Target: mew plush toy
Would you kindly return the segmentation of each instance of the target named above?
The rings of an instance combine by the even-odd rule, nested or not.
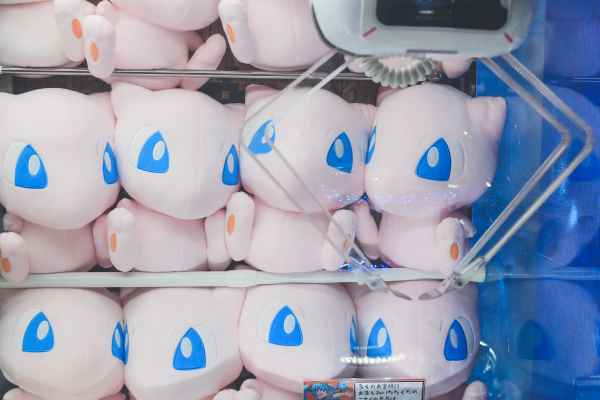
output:
[[[291,70],[304,68],[312,64],[330,50],[321,39],[313,21],[309,0],[220,0],[219,5],[219,14],[231,48],[235,57],[241,62],[254,65],[258,68],[266,70]]]
[[[9,381],[18,386],[4,395],[4,400],[121,400],[125,397],[118,394],[123,385],[123,364],[126,359],[128,340],[121,307],[107,292],[73,289],[31,289],[27,290],[0,293],[0,370]]]
[[[108,258],[107,246],[101,235],[94,237],[91,223],[116,201],[119,191],[119,176],[113,141],[114,119],[107,94],[88,96],[64,89],[42,89],[20,95],[0,94],[0,140],[0,162],[3,178],[0,182],[0,201],[7,211],[4,217],[4,233],[0,233],[1,275],[9,281],[21,281],[30,273],[45,273],[86,270],[99,263],[105,264]]]
[[[476,357],[479,345],[479,321],[477,313],[477,288],[472,285],[462,290],[450,292],[439,298],[428,301],[408,301],[389,293],[369,291],[362,288],[354,288],[353,293],[357,311],[361,354],[374,361],[359,365],[358,375],[365,378],[404,377],[422,378],[426,380],[426,398],[429,399],[452,391],[468,379]],[[391,288],[415,297],[439,285],[438,282],[417,281],[391,284]],[[486,399],[486,391],[482,389],[482,383],[472,383],[472,388],[467,388],[464,399]],[[480,396],[473,395],[480,392]]]
[[[126,83],[114,84],[111,96],[117,120],[116,137],[115,141],[123,186],[135,201],[123,199],[107,218],[106,239],[110,246],[110,258],[114,266],[121,271],[138,270],[157,272],[162,271],[181,271],[207,267],[225,268],[230,261],[225,245],[225,213],[223,209],[232,194],[240,188],[238,143],[243,115],[242,106],[224,106],[202,93],[178,89],[173,89],[155,92]]]
[[[268,385],[263,382],[253,379],[248,379],[242,383],[240,390],[236,391],[232,389],[227,389],[220,392],[212,399],[214,400],[298,400],[298,394],[284,391]]]
[[[278,92],[262,87],[252,87],[247,94],[247,119],[242,139],[250,150],[241,152],[242,183],[253,198],[241,192],[233,195],[227,209],[227,247],[234,261],[244,260],[256,268],[270,272],[302,272],[326,269],[334,270],[340,267],[353,242],[355,219],[353,211],[340,209],[357,200],[363,194],[364,159],[369,128],[369,106],[352,105],[328,91],[320,90],[307,97],[308,89],[298,89],[287,93],[256,116],[251,116],[268,102]],[[334,215],[332,223],[322,214],[320,204]],[[306,188],[288,167],[290,164],[306,184]],[[288,166],[280,156],[286,157]],[[310,191],[317,197],[312,199]],[[282,185],[275,183],[272,177]]]
[[[259,379],[277,388],[296,393],[302,393],[304,380],[319,380],[353,376],[354,366],[342,360],[351,356],[357,349],[356,323],[354,305],[349,295],[342,286],[308,285],[292,285],[262,286],[249,289],[240,319],[239,327],[241,356],[245,367]]]
[[[217,18],[216,7],[216,0],[207,1],[181,0],[165,2],[146,0],[142,1],[126,0],[111,2],[104,0],[97,5],[95,13],[84,18],[81,24],[74,22],[69,37],[81,38],[80,54],[84,55],[91,73],[96,76],[109,82],[116,81],[110,77],[115,68],[140,68],[215,69],[223,57],[226,47],[225,41],[221,35],[213,35],[204,44],[198,34],[186,29],[197,29],[205,27]],[[180,85],[193,89],[200,87],[207,79],[183,79],[179,77],[143,78],[126,78],[122,77],[118,80],[131,82],[153,89],[163,89],[176,87]],[[64,4],[62,8],[71,12],[71,19],[75,22],[80,14],[80,0],[54,0]]]
[[[29,67],[50,67],[73,66],[83,62],[83,56],[81,34],[82,30],[81,25],[82,18],[94,12],[94,6],[89,2],[82,0],[59,0],[55,1],[25,0],[0,0],[0,65],[22,66]]]
[[[466,239],[474,235],[474,230],[469,220],[457,210],[474,202],[491,186],[495,171],[499,136],[503,128],[506,112],[505,100],[498,98],[471,98],[449,86],[424,84],[388,94],[379,104],[366,158],[366,191],[375,209],[383,213],[378,234],[365,203],[356,207],[359,218],[359,240],[366,244],[365,249],[374,257],[379,255],[393,265],[448,273],[466,251]]]
[[[131,294],[125,303],[124,312],[127,323],[125,330],[129,334],[130,348],[125,365],[125,382],[131,393],[139,400],[159,400],[170,399],[193,400],[208,399],[235,380],[242,370],[238,341],[238,323],[245,292],[240,289],[218,288],[210,289],[179,288],[148,290]]]

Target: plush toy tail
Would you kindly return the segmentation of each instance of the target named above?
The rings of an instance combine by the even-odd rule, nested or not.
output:
[[[188,69],[195,69],[216,70],[221,62],[226,50],[226,43],[224,38],[220,34],[216,34],[209,37],[206,42],[197,49],[190,60],[186,67]],[[207,82],[209,78],[187,78],[182,80],[181,88],[192,90],[197,90]]]

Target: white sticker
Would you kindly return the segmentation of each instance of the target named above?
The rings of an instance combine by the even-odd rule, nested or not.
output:
[[[355,395],[354,400],[424,400],[424,381],[389,381],[387,382],[355,382],[354,387]]]

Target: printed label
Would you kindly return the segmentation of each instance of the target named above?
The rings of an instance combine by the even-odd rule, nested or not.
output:
[[[424,381],[389,381],[387,382],[356,382],[354,387],[355,395],[355,400],[420,400],[424,399]]]
[[[340,380],[320,381],[308,381],[304,383],[304,400],[423,400],[425,393],[425,380],[393,380],[341,379]]]

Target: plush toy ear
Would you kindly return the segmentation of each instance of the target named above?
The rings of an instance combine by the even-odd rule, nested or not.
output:
[[[253,84],[246,87],[246,96],[245,103],[247,107],[251,107],[254,103],[261,99],[276,95],[278,91],[267,86],[261,85],[257,85]]]
[[[241,311],[246,295],[246,289],[227,288],[221,287],[214,289],[213,296],[215,300],[215,304],[219,304],[223,306],[227,309],[235,313],[231,315],[238,315]]]
[[[134,104],[144,99],[153,92],[149,90],[135,85],[119,82],[112,85],[111,100],[115,115],[120,117],[129,104]]]
[[[352,106],[356,111],[361,113],[365,118],[368,123],[369,127],[372,127],[374,124],[376,112],[377,110],[375,106],[368,104],[357,103],[353,103]],[[371,131],[367,131],[368,134]]]
[[[114,117],[114,113],[111,101],[111,94],[108,92],[104,92],[102,93],[98,93],[90,95],[89,98],[104,111],[108,113]]]
[[[12,98],[15,95],[8,93],[0,92],[0,114],[5,113],[11,102]]]
[[[96,10],[96,14],[105,17],[109,21],[110,21],[113,26],[118,22],[119,16],[118,12],[115,6],[111,2],[104,0],[97,4]]]
[[[230,112],[235,125],[239,132],[239,135],[241,135],[241,131],[245,121],[246,111],[246,107],[242,104],[237,103],[235,104],[229,104],[225,106]]]
[[[476,97],[478,98],[469,99],[467,106],[468,113],[477,130],[487,135],[496,141],[498,141],[503,130],[507,112],[505,99],[498,97]]]
[[[395,93],[400,89],[394,89],[387,87],[380,87],[378,91],[377,101],[376,104],[378,108],[384,100],[386,98],[390,95]]]

